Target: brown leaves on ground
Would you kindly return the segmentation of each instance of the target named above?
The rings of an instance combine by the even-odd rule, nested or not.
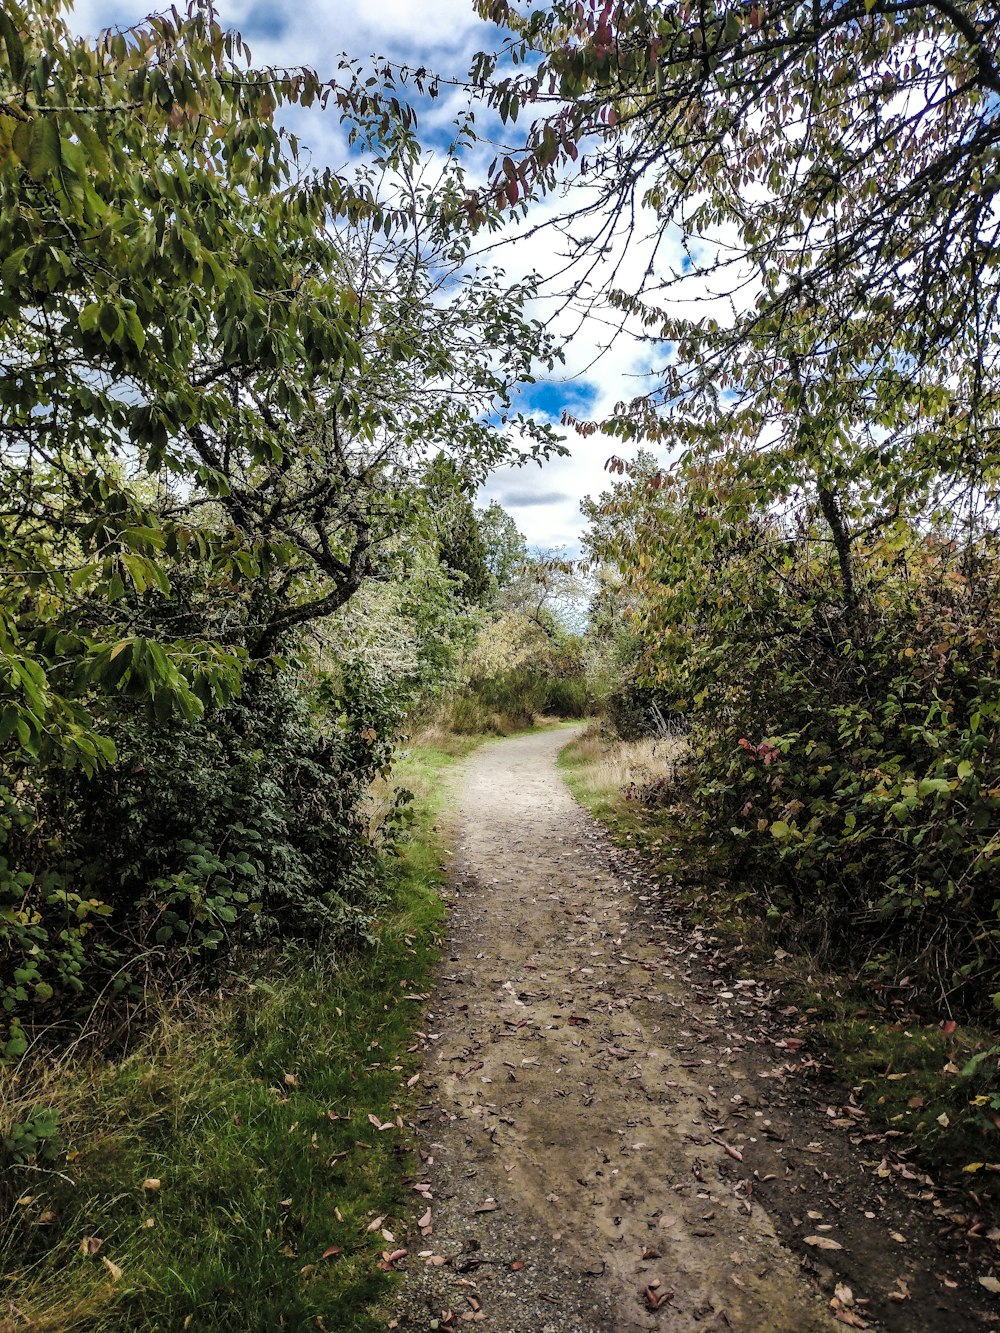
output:
[[[656,1311],[673,1300],[673,1291],[660,1291],[660,1280],[655,1280],[642,1289],[642,1294],[648,1309]]]
[[[838,1242],[827,1236],[817,1234],[804,1237],[803,1243],[812,1247],[828,1251],[837,1251],[842,1250],[843,1246]]]

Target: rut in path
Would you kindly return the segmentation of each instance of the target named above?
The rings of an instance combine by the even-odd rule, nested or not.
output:
[[[809,1138],[827,1127],[811,1104],[816,1126],[788,1114],[752,1070],[775,1060],[738,1031],[746,1011],[726,1011],[733,992],[703,993],[691,979],[684,935],[664,924],[662,906],[566,790],[553,761],[569,737],[565,731],[535,734],[484,748],[469,761],[459,802],[450,941],[425,1023],[427,1052],[418,1122],[432,1217],[423,1235],[411,1224],[406,1271],[391,1326],[415,1332],[473,1324],[501,1333],[621,1333],[658,1328],[667,1333],[806,1333],[867,1324],[878,1305],[899,1330],[984,1328],[972,1311],[943,1308],[948,1293],[933,1279],[919,1245],[903,1250],[890,1233],[914,1217],[882,1213],[887,1185],[868,1202],[866,1175],[844,1180],[846,1137]],[[838,1274],[880,1290],[854,1292],[882,1302],[830,1309],[835,1277],[827,1270],[825,1293],[778,1236],[774,1220],[797,1207],[808,1231],[837,1247]],[[885,1301],[887,1287],[908,1303],[907,1318]],[[413,1221],[428,1205],[415,1193]]]

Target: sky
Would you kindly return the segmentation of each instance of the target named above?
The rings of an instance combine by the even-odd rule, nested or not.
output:
[[[422,5],[410,0],[363,0],[353,3],[319,0],[215,0],[221,23],[239,30],[251,48],[255,65],[310,66],[323,78],[334,78],[341,52],[362,60],[373,54],[459,78],[466,74],[476,51],[497,49],[500,31],[476,17],[470,0],[439,0]],[[665,360],[665,351],[622,337],[608,341],[608,323],[597,314],[581,323],[554,299],[542,300],[533,312],[548,321],[564,343],[565,361],[558,374],[526,388],[515,408],[557,425],[564,409],[598,419],[608,414],[616,403],[642,391],[650,371]],[[571,456],[496,472],[480,493],[479,502],[499,501],[512,515],[531,547],[577,554],[585,522],[579,508],[582,497],[597,494],[608,484],[604,464],[612,452],[624,457],[633,451],[595,435],[585,439],[569,429],[562,431]],[[528,222],[509,233],[493,256],[513,279],[532,272],[555,273],[560,266],[558,233],[534,225],[562,210],[563,200],[551,198],[533,205]],[[294,128],[310,149],[314,166],[342,168],[349,158],[336,114],[306,111]],[[93,34],[107,26],[133,24],[151,10],[135,0],[76,0],[70,21],[78,32]],[[444,137],[458,108],[457,93],[421,107],[418,133],[425,144]],[[616,279],[623,288],[639,287],[648,260],[637,242],[615,258],[623,262]],[[469,169],[483,171],[493,151],[484,150]]]

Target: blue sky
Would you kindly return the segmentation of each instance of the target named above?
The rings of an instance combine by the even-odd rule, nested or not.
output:
[[[249,44],[256,64],[309,65],[323,77],[334,77],[341,52],[362,60],[373,53],[449,76],[464,77],[477,50],[496,49],[501,33],[474,14],[470,0],[434,0],[434,5],[418,5],[409,0],[369,0],[360,4],[299,0],[295,4],[263,0],[215,0],[221,22],[240,31]],[[483,490],[480,501],[497,500],[510,511],[533,547],[577,549],[583,522],[578,506],[584,495],[601,492],[607,480],[603,467],[611,448],[600,436],[583,439],[568,430],[565,436],[572,455],[537,467],[499,470]],[[620,337],[595,361],[607,333],[599,318],[577,323],[543,300],[536,311],[567,338],[565,367],[557,379],[527,387],[519,409],[557,424],[564,410],[601,417],[617,402],[638,393],[651,367],[649,350]],[[514,277],[558,268],[555,234],[550,229],[531,235],[523,224],[494,257]],[[304,114],[295,128],[310,149],[314,166],[342,167],[349,157],[337,116],[315,110]],[[78,31],[93,33],[106,26],[134,23],[150,11],[148,6],[123,0],[77,0],[71,21]],[[459,105],[457,93],[419,106],[421,141],[428,145],[446,142]],[[631,270],[637,286],[647,261],[638,243],[628,254],[619,282],[627,286]],[[533,207],[531,223],[560,211],[561,201],[547,201]],[[484,152],[469,164],[471,173],[482,172],[493,151]]]

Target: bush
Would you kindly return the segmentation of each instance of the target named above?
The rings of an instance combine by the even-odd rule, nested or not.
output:
[[[574,718],[586,716],[591,711],[592,701],[584,678],[560,677],[530,666],[520,666],[489,676],[474,676],[465,686],[453,692],[436,712],[435,720],[461,735],[489,734],[505,735],[531,727],[540,715]]]
[[[73,997],[92,1001],[99,990],[138,995],[148,972],[205,963],[235,942],[366,933],[379,893],[377,851],[368,834],[363,804],[374,775],[387,767],[397,719],[390,699],[359,672],[308,683],[289,672],[279,675],[262,669],[248,679],[242,698],[198,721],[153,721],[126,702],[105,722],[118,750],[118,762],[88,778],[75,771],[44,771],[45,783],[19,783],[17,798],[9,789],[0,808],[0,833],[6,860],[0,860],[0,968],[7,981],[1,996],[8,1018],[5,1055],[18,1058],[27,1043],[23,1025],[36,1015],[71,1009]]]
[[[844,614],[808,546],[799,548],[788,581],[798,597],[768,585],[766,563],[754,568],[752,547],[739,556],[755,592],[725,624],[707,622],[702,646],[688,662],[691,691],[699,690],[693,794],[711,820],[713,840],[728,848],[735,866],[757,885],[770,919],[795,923],[821,955],[890,979],[905,970],[935,1005],[985,1007],[998,988],[995,960],[1000,941],[1000,912],[994,860],[1000,846],[1000,635],[994,611],[1000,594],[1000,556],[993,545],[960,557],[952,543],[912,534],[903,560],[886,561],[883,550],[858,560],[866,595],[852,615]]]

